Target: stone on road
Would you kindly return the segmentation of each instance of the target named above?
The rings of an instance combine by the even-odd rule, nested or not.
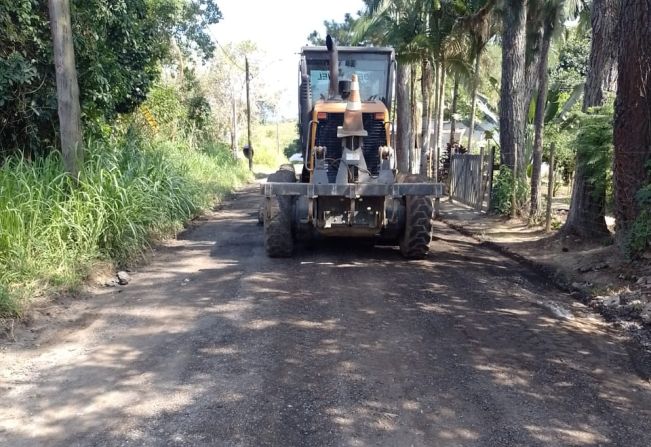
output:
[[[406,263],[395,248],[327,242],[310,251],[302,249],[291,259],[268,259],[264,253],[261,228],[256,225],[259,200],[251,187],[160,250],[150,265],[132,274],[128,289],[106,288],[85,301],[73,303],[68,311],[74,321],[30,345],[6,344],[0,352],[0,445],[14,446],[480,446],[650,446],[651,386],[634,373],[624,342],[598,318],[523,267],[438,224],[428,259]]]

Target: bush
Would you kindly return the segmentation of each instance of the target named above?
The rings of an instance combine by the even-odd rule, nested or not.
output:
[[[201,151],[192,150],[186,145],[167,141],[145,142],[131,136],[107,143],[90,143],[80,182],[77,186],[64,174],[61,159],[56,153],[33,162],[18,158],[9,159],[0,169],[0,314],[19,314],[34,294],[47,288],[72,289],[81,282],[95,260],[124,264],[140,256],[152,241],[178,231],[187,220],[246,180],[249,174],[244,166],[234,161],[227,150],[213,145]]]
[[[514,183],[512,170],[506,166],[501,166],[498,175],[495,180],[493,187],[491,202],[491,206],[492,210],[501,215],[507,215],[511,213],[512,207],[511,203],[513,194]],[[523,206],[526,201],[528,190],[528,186],[525,178],[519,178],[515,184],[516,190],[516,206],[518,209]]]
[[[577,152],[576,160],[583,164],[588,182],[592,185],[596,198],[603,198],[612,203],[613,191],[613,174],[612,170],[613,156],[613,102],[611,97],[603,107],[592,108],[586,113],[577,113],[579,128],[574,142]]]

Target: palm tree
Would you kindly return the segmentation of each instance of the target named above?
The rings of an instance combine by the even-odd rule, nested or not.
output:
[[[398,122],[396,140],[396,150],[399,172],[409,172],[409,154],[413,139],[413,132],[411,120],[410,102],[415,99],[410,97],[408,86],[410,82],[412,64],[422,59],[423,12],[424,2],[416,0],[366,0],[366,9],[356,23],[354,31],[354,40],[358,42],[364,40],[370,35],[374,35],[378,43],[390,44],[395,48],[397,61],[396,88],[396,113]]]
[[[434,161],[434,178],[438,180],[438,168],[439,152],[443,143],[442,136],[443,119],[445,106],[445,91],[446,79],[449,73],[457,80],[459,76],[468,76],[468,49],[469,45],[467,36],[461,24],[468,12],[466,4],[462,2],[445,2],[437,9],[433,9],[431,13],[427,47],[433,57],[436,70],[434,94],[434,149],[423,146],[422,153],[431,153],[430,162]],[[421,161],[421,172],[426,168]],[[425,127],[423,131],[425,136]]]
[[[580,12],[583,6],[581,2],[564,0],[545,0],[540,9],[538,18],[541,31],[541,47],[539,56],[537,77],[538,83],[538,91],[535,103],[534,134],[531,187],[531,196],[529,217],[532,222],[537,216],[539,208],[539,196],[543,146],[543,133],[547,100],[549,75],[548,74],[548,60],[552,40],[563,27],[564,22],[570,18],[575,18]]]
[[[469,2],[470,9],[468,17],[461,20],[461,25],[467,33],[470,39],[471,45],[470,47],[472,59],[474,63],[471,98],[471,104],[470,125],[467,146],[470,151],[474,132],[478,90],[480,79],[480,63],[483,52],[489,42],[496,33],[497,21],[494,13],[496,0],[477,0]]]

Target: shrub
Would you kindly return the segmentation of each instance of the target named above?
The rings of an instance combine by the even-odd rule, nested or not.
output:
[[[525,203],[528,192],[528,186],[525,178],[518,178],[514,184],[513,174],[512,170],[506,166],[501,166],[498,175],[495,180],[493,187],[491,202],[491,207],[494,212],[503,215],[507,215],[511,213],[512,207],[513,188],[516,187],[516,207],[520,208]]]

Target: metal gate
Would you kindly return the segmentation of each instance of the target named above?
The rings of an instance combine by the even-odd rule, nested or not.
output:
[[[449,179],[450,200],[456,200],[481,211],[485,204],[489,208],[492,185],[493,161],[493,152],[491,151],[490,155],[455,154],[451,156]]]

